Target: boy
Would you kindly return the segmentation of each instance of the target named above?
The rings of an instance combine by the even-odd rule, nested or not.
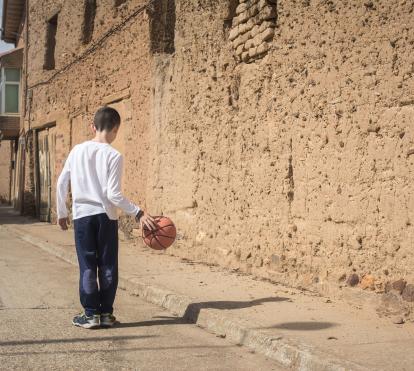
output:
[[[68,229],[68,214],[65,201],[68,193],[68,184],[70,179],[73,202],[73,213],[76,248],[80,271],[79,293],[81,303],[84,309],[84,313],[73,317],[73,325],[85,328],[108,327],[114,325],[116,319],[113,315],[113,308],[118,282],[118,234],[117,207],[130,215],[134,215],[137,222],[151,230],[155,229],[155,222],[152,217],[124,197],[121,192],[122,155],[110,145],[115,140],[121,121],[118,111],[109,107],[102,107],[96,112],[92,128],[95,134],[94,139],[75,146],[71,151],[66,161],[57,183],[57,205],[58,223],[63,231]]]

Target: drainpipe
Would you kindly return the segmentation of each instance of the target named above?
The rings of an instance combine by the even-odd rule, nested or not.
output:
[[[29,42],[29,0],[26,0],[25,5],[25,25],[26,27],[25,34],[24,56],[25,56],[24,60],[25,66],[25,86],[24,107],[24,115],[26,116],[27,101],[29,93],[28,90],[28,64]],[[30,119],[29,117],[28,127],[29,125],[29,129],[30,131],[31,122],[30,124]]]

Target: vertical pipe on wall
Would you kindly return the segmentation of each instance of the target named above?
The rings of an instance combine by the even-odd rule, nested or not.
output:
[[[39,165],[39,156],[38,131],[34,129],[34,166],[35,172],[34,176],[35,180],[35,209],[36,217],[39,218],[40,214],[40,179],[39,170],[40,172]]]

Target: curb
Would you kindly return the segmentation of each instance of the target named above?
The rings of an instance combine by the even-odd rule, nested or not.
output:
[[[281,365],[291,370],[304,371],[366,371],[370,369],[348,361],[334,358],[309,346],[293,343],[283,339],[273,337],[259,331],[250,329],[236,319],[225,315],[219,310],[203,307],[203,303],[186,296],[175,293],[167,289],[153,285],[140,283],[136,278],[128,278],[120,273],[119,282],[119,288],[124,290],[149,302],[160,306],[177,315],[218,336],[227,338],[230,342],[247,347],[256,352],[276,361]],[[10,226],[0,226],[14,233],[22,240],[31,244],[73,265],[77,265],[77,258],[73,251],[32,236]]]

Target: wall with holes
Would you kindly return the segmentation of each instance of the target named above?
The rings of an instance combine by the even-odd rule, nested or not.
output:
[[[128,170],[125,176],[125,193],[155,214],[164,213],[176,220],[180,237],[169,252],[178,256],[205,261],[279,281],[309,288],[339,287],[356,283],[369,290],[384,291],[387,283],[402,278],[413,283],[414,191],[412,183],[414,166],[414,133],[413,6],[410,2],[305,0],[285,1],[162,0],[149,6],[144,15],[110,38],[103,47],[52,82],[33,91],[32,124],[39,124],[61,114],[61,149],[88,135],[86,126],[97,107],[105,103],[123,102],[127,124],[120,148],[124,148]],[[81,41],[82,5],[62,1],[62,28],[58,29],[57,66],[61,66],[88,48]],[[43,0],[43,6],[31,7],[33,28],[31,35],[30,83],[34,84],[52,74],[41,70],[44,9],[50,10],[54,2]],[[92,43],[127,16],[143,1],[127,1],[116,7],[111,0],[97,1]],[[131,223],[125,220],[121,223],[125,232],[131,231]]]
[[[412,4],[407,3],[311,0],[283,1],[188,1],[177,2],[175,41],[175,55],[156,58],[153,140],[159,144],[151,156],[157,164],[156,177],[149,180],[156,191],[148,196],[152,205],[174,217],[180,227],[182,238],[170,251],[180,256],[194,258],[257,274],[274,280],[321,289],[351,285],[382,292],[386,283],[402,278],[413,284],[414,203],[413,172],[414,168],[413,43]]]

